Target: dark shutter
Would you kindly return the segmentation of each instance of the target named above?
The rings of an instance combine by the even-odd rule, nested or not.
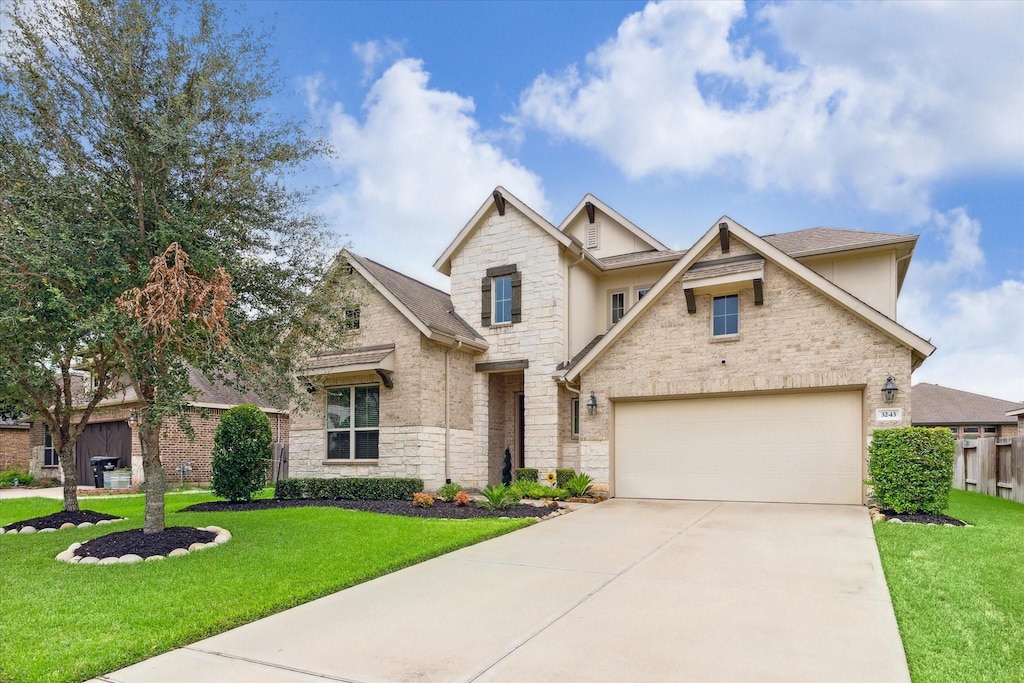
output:
[[[490,277],[483,277],[481,284],[481,325],[488,328],[491,324],[491,314],[492,282]]]
[[[511,274],[511,288],[512,292],[511,309],[511,323],[517,323],[521,322],[522,313],[521,302],[521,290],[522,281],[520,272],[516,271]]]

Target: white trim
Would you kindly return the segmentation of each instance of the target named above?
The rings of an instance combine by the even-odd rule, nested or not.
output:
[[[454,239],[435,262],[433,267],[444,275],[451,276],[451,259],[462,247],[479,226],[480,222],[496,207],[493,192],[465,225]],[[506,203],[513,206],[563,246],[577,253],[582,252],[582,247],[577,246],[573,249],[574,244],[573,240],[559,230],[547,220],[512,194],[499,185],[495,189],[505,199]]]
[[[711,295],[710,318],[710,327],[711,339],[714,341],[734,340],[739,338],[740,334],[740,302],[738,293],[724,293],[722,294]],[[736,301],[736,332],[732,333],[724,333],[720,335],[716,335],[714,331],[715,316],[714,305],[715,299],[723,298],[735,297]],[[724,316],[728,319],[728,312]]]
[[[906,346],[916,353],[922,361],[935,351],[935,346],[842,289],[726,216],[722,216],[709,229],[655,285],[644,298],[631,308],[619,323],[594,346],[576,365],[564,374],[565,381],[574,381],[621,335],[634,324],[637,318],[649,307],[699,259],[714,240],[718,239],[720,223],[727,222],[732,236],[783,268],[790,274],[835,302],[850,310],[855,315]]]
[[[658,251],[669,251],[669,248],[592,194],[588,193],[559,225],[558,230],[564,232],[575,218],[584,210],[588,201],[600,210],[654,249]]]
[[[614,325],[620,320],[625,317],[626,313],[631,309],[630,302],[627,297],[629,293],[629,288],[622,289],[606,290],[606,300],[608,304],[608,315],[607,319],[609,328]],[[614,320],[614,311],[613,296],[622,294],[622,312],[618,320]]]

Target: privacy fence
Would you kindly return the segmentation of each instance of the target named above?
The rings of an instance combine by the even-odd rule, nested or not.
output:
[[[953,481],[954,488],[1005,498],[1018,502],[1024,503],[1024,436],[1009,438],[986,438],[958,440]]]

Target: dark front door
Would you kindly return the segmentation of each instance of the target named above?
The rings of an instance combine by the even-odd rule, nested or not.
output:
[[[131,467],[131,429],[126,421],[115,422],[97,423],[87,425],[76,445],[76,466],[79,485],[93,486],[94,482],[90,459],[95,456],[119,457],[117,467]]]
[[[525,450],[524,446],[525,436],[525,394],[519,393],[516,398],[517,404],[517,437],[516,441],[515,468],[521,468],[525,467]]]

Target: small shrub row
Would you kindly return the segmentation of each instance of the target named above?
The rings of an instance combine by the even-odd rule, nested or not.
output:
[[[560,489],[565,489],[569,480],[577,474],[571,467],[566,469],[555,469],[556,477],[555,486]]]
[[[537,482],[533,482],[525,480],[518,480],[511,485],[511,488],[523,498],[534,499],[548,498],[563,499],[567,496],[567,492],[563,489],[546,486]]]
[[[923,513],[940,514],[947,508],[955,457],[955,440],[947,428],[908,427],[874,431],[869,449],[868,478],[867,483],[873,487],[873,496],[879,507],[901,513]]]
[[[14,487],[16,480],[18,486],[25,486],[30,485],[36,477],[28,472],[15,470],[9,470],[0,472],[0,488]]]
[[[421,479],[409,478],[333,478],[329,479],[315,478],[287,478],[276,481],[274,496],[279,499],[338,499],[361,500],[411,500],[414,494],[423,491],[425,485]]]
[[[538,481],[539,473],[537,468],[516,468],[514,476],[514,481],[525,481],[536,482]]]

